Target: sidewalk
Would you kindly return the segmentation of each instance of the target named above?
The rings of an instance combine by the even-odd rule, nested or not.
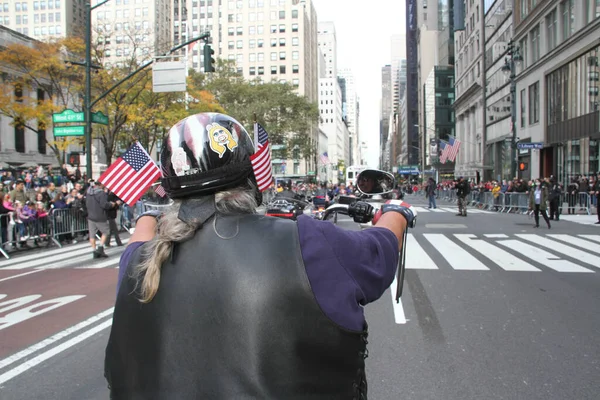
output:
[[[560,215],[560,220],[561,220],[578,223],[578,224],[589,225],[595,225],[598,220],[598,216],[596,215],[574,215],[564,214]],[[600,229],[600,224],[598,226]]]

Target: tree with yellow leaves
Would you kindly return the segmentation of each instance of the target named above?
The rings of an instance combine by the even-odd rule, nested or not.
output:
[[[71,37],[60,39],[50,42],[42,42],[34,41],[27,45],[17,43],[8,45],[0,50],[0,63],[5,69],[0,89],[0,114],[12,119],[11,123],[14,127],[34,132],[53,152],[60,164],[64,163],[65,151],[71,143],[78,142],[77,138],[58,138],[54,140],[46,140],[46,129],[50,124],[53,113],[62,111],[67,108],[81,110],[81,91],[83,79],[81,71],[69,67],[65,62],[65,57],[76,57],[82,54],[84,49],[83,43],[80,39]]]

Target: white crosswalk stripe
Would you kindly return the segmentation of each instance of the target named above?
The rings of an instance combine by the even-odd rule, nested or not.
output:
[[[563,273],[597,273],[600,268],[600,235],[534,234],[450,234],[446,233],[418,234],[408,233],[407,238],[406,268],[414,270],[447,270],[488,272],[493,271],[520,272],[546,272],[551,270]],[[119,259],[124,247],[106,249],[109,259],[92,260],[89,244],[84,244],[38,252],[9,260],[0,263],[0,270],[24,270],[23,274],[33,270],[63,268],[86,269],[118,268]]]
[[[112,247],[105,249],[106,254],[109,255],[109,259],[93,259],[90,244],[87,242],[80,244],[47,250],[42,250],[35,253],[9,259],[0,263],[0,270],[50,269],[71,268],[98,268],[117,267],[120,255],[125,247]],[[123,238],[122,243],[127,244],[129,238]]]
[[[413,205],[413,208],[419,213],[453,213],[455,214],[459,212],[457,207],[452,208],[450,207],[445,207],[429,208],[426,206],[417,206]],[[466,213],[477,214],[498,214],[498,213],[490,211],[476,209],[472,208],[468,208]]]

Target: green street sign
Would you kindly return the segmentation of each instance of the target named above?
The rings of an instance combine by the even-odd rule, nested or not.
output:
[[[103,124],[104,125],[108,125],[108,116],[104,115],[101,111],[99,111],[95,113],[92,113],[91,119],[93,123]]]
[[[63,127],[54,127],[54,128],[53,132],[55,137],[68,136],[84,136],[85,134],[85,126],[65,126]]]
[[[84,122],[84,112],[75,112],[71,109],[67,109],[60,113],[56,113],[52,115],[53,123],[61,123],[80,122]]]

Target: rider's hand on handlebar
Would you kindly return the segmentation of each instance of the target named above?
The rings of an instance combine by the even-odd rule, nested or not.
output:
[[[417,211],[409,203],[403,202],[399,205],[393,204],[384,204],[381,208],[381,213],[383,214],[391,211],[399,213],[404,216],[407,221],[407,226],[410,228],[414,228],[416,224]]]
[[[348,209],[348,215],[353,218],[355,223],[366,223],[370,221],[373,216],[373,212],[374,208],[369,204],[365,202],[360,202],[360,201],[351,205]]]

